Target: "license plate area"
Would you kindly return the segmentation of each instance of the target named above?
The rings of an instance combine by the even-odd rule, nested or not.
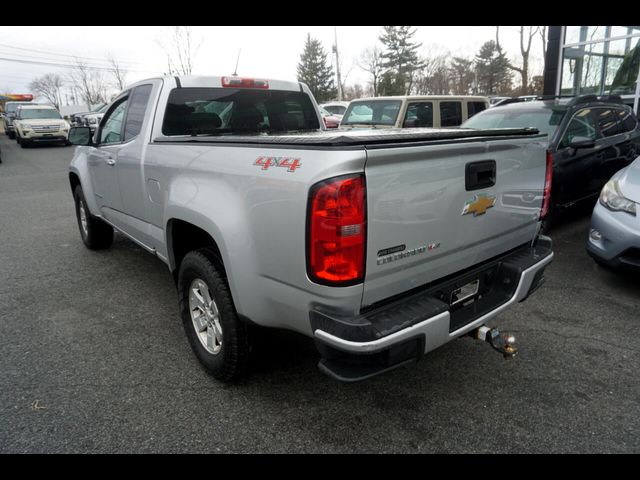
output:
[[[477,295],[479,290],[480,280],[476,279],[462,286],[451,291],[449,298],[449,304],[452,308],[460,304],[466,303],[467,300],[471,300]]]

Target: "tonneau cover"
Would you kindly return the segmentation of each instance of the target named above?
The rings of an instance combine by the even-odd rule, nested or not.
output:
[[[154,143],[213,143],[295,145],[303,147],[323,146],[328,147],[342,147],[446,141],[471,139],[484,140],[494,137],[501,138],[519,136],[532,136],[540,133],[536,128],[509,128],[480,130],[472,129],[439,129],[421,128],[419,129],[371,129],[336,131],[302,132],[298,134],[278,135],[223,135],[217,136],[205,135],[188,137],[184,136],[160,137],[154,139]]]

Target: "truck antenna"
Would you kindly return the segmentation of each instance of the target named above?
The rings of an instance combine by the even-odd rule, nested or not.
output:
[[[233,74],[233,76],[238,76],[237,71],[240,57],[241,49],[239,49],[237,57],[236,65],[235,70]]]

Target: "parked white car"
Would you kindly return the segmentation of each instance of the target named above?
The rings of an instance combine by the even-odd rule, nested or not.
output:
[[[323,108],[330,113],[339,120],[342,120],[344,114],[349,106],[349,102],[343,101],[333,101],[335,102],[330,102],[319,105]]]

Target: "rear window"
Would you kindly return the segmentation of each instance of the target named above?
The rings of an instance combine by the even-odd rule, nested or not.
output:
[[[320,129],[316,111],[309,96],[301,92],[220,88],[179,88],[171,90],[162,127],[162,133],[167,136],[190,135],[206,135],[267,134],[314,130]]]
[[[401,101],[374,100],[372,101],[364,101],[350,104],[344,115],[341,125],[387,125],[391,126],[395,124],[401,105]]]
[[[6,106],[6,113],[15,113],[20,106],[24,104],[25,103],[7,103]]]
[[[511,110],[507,107],[497,107],[485,111],[476,115],[465,122],[462,126],[464,128],[483,129],[504,128],[536,128],[541,133],[546,133],[550,138],[560,125],[565,114],[566,110],[539,109]]]
[[[329,112],[333,114],[342,115],[344,115],[345,111],[346,111],[346,107],[342,106],[332,105],[330,106],[325,106],[324,108]]]

